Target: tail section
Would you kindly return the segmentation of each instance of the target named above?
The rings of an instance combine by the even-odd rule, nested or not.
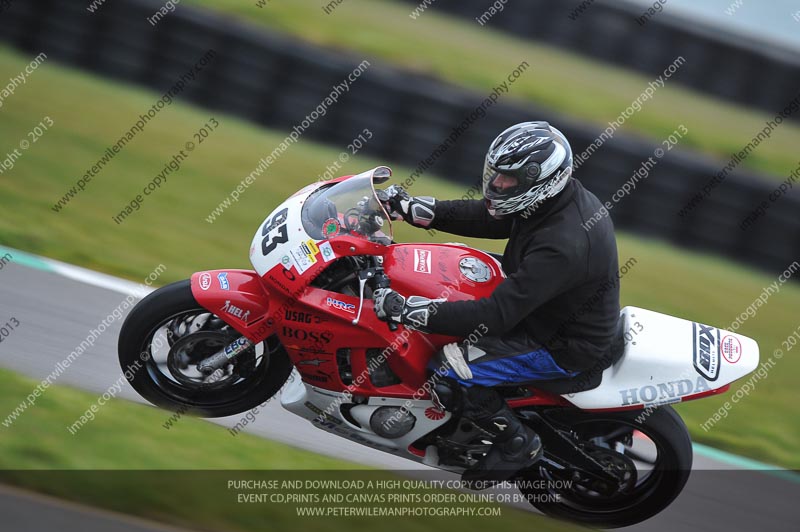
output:
[[[619,361],[604,371],[602,382],[597,388],[565,396],[570,402],[583,409],[623,410],[636,409],[690,400],[727,391],[730,383],[747,375],[757,368],[759,361],[759,347],[753,339],[714,327],[635,307],[625,307],[622,312],[624,321],[625,351]]]

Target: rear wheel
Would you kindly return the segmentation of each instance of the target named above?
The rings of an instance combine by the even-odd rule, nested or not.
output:
[[[241,335],[216,316],[199,305],[192,295],[190,281],[184,280],[165,286],[144,298],[128,315],[122,327],[118,346],[120,366],[134,389],[147,400],[160,407],[170,410],[203,417],[223,417],[246,411],[262,403],[274,395],[286,381],[292,369],[288,356],[280,343],[273,337],[245,351],[224,367],[209,375],[202,374],[196,367],[199,362],[220,350]]]
[[[653,516],[668,506],[681,492],[690,475],[693,455],[690,438],[684,423],[672,407],[664,406],[654,410],[617,413],[570,412],[560,420],[558,413],[548,420],[559,428],[570,432],[579,442],[583,450],[601,464],[605,470],[613,473],[621,481],[612,494],[603,489],[586,476],[574,471],[560,472],[541,460],[536,467],[522,474],[518,486],[532,504],[545,514],[602,528],[611,528],[627,526],[641,522]]]

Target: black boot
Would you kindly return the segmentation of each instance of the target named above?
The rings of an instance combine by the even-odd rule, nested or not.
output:
[[[523,424],[505,402],[496,390],[480,386],[474,386],[466,389],[464,416],[469,419],[478,427],[491,435],[493,443],[487,455],[473,468],[463,473],[462,480],[469,482],[476,481],[493,481],[500,482],[511,478],[515,473],[536,463],[542,454],[541,442],[537,434],[527,426]]]

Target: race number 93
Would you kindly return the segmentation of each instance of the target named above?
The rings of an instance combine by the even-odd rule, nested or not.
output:
[[[280,244],[288,242],[288,234],[286,222],[288,213],[288,209],[284,208],[265,222],[262,231],[262,254],[265,256],[271,252]]]

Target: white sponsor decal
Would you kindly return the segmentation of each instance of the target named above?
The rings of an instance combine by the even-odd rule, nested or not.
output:
[[[430,251],[422,249],[415,249],[414,271],[418,273],[422,273],[431,274],[431,255]]]
[[[206,272],[200,275],[199,281],[199,285],[202,290],[206,291],[210,288],[212,281],[212,277],[210,273]]]
[[[335,252],[334,252],[330,243],[326,241],[322,243],[318,246],[322,253],[322,257],[325,262],[330,262],[336,258]]]
[[[317,261],[313,254],[309,253],[308,246],[304,243],[294,250],[290,250],[289,254],[294,261],[295,266],[297,267],[298,273],[302,274],[315,264]]]
[[[310,239],[302,243],[296,248],[289,251],[289,257],[299,273],[302,274],[318,262],[316,255],[319,253],[320,249],[313,240]],[[283,261],[284,265],[288,268],[285,261]]]
[[[735,337],[731,335],[727,335],[721,339],[721,349],[722,355],[728,363],[735,364],[740,360],[742,353],[742,349],[741,342]]]

